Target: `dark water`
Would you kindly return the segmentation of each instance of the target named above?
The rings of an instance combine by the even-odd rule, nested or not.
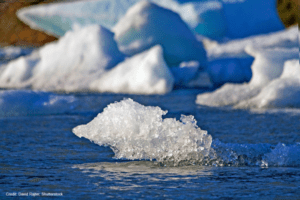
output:
[[[55,198],[100,199],[104,198],[121,199],[155,199],[197,199],[300,199],[300,193],[300,156],[295,154],[279,155],[279,159],[285,156],[284,162],[293,164],[264,167],[257,165],[247,165],[216,167],[211,165],[205,166],[194,165],[175,167],[164,167],[154,162],[119,160],[113,158],[114,154],[109,147],[102,147],[92,143],[88,140],[76,137],[72,132],[72,128],[90,121],[110,103],[129,97],[144,105],[159,106],[163,109],[169,111],[166,117],[174,117],[179,119],[181,114],[194,115],[198,122],[198,126],[207,131],[217,141],[225,146],[224,150],[231,149],[225,145],[233,145],[233,149],[239,148],[243,145],[251,145],[257,148],[261,143],[269,145],[272,150],[279,142],[288,145],[296,145],[295,149],[299,152],[300,132],[300,110],[295,109],[255,111],[243,110],[233,110],[229,108],[210,108],[197,106],[194,102],[199,91],[187,91],[179,90],[167,95],[158,96],[78,94],[76,96],[81,102],[75,110],[64,114],[0,118],[0,160],[0,199],[6,199],[8,195],[16,195],[16,199],[22,195],[47,195],[56,195]],[[289,155],[293,156],[290,160]]]

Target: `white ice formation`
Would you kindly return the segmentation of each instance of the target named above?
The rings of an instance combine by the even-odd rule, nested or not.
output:
[[[280,77],[275,79],[268,84],[262,89],[258,95],[248,100],[243,101],[239,103],[236,107],[245,108],[282,108],[291,107],[300,108],[300,70],[299,59],[295,59],[293,60],[285,61],[283,73]]]
[[[198,165],[221,166],[252,166],[269,167],[274,166],[278,167],[282,166],[299,167],[300,165],[299,155],[300,149],[300,143],[286,145],[280,143],[276,146],[269,144],[240,144],[222,143],[217,139],[212,142],[212,137],[198,127],[196,121],[193,116],[186,116],[182,115],[180,121],[170,118],[161,118],[168,112],[162,110],[158,107],[144,106],[130,99],[126,99],[122,101],[113,103],[109,105],[90,122],[85,125],[79,125],[72,130],[75,135],[81,138],[84,137],[99,145],[108,146],[114,151],[116,159],[137,160],[155,160],[157,164],[164,166]]]
[[[167,112],[162,110],[158,107],[144,106],[129,99],[111,104],[106,107],[103,112],[87,124],[78,126],[73,129],[73,133],[79,137],[84,137],[99,145],[105,145],[111,147],[115,154],[115,158],[131,159],[129,160],[140,159],[146,159],[155,160],[159,162],[169,162],[176,165],[182,161],[201,161],[209,152],[212,140],[211,136],[204,131],[197,127],[195,119],[191,116],[182,116],[180,121],[171,118],[161,119]]]
[[[251,67],[253,75],[251,80],[249,83],[239,84],[226,84],[212,93],[206,93],[198,95],[197,98],[196,103],[209,106],[223,106],[232,105],[241,108],[257,107],[261,108],[276,107],[299,107],[299,102],[295,99],[292,100],[288,98],[294,98],[299,97],[299,73],[298,75],[299,67],[299,48],[294,48],[290,49],[284,48],[260,49],[256,49],[250,46],[245,51],[256,58]],[[286,63],[287,60],[293,60]]]
[[[97,79],[102,76],[102,74],[110,69],[125,58],[118,50],[117,45],[113,39],[113,33],[97,25],[95,25],[78,30],[73,32],[69,32],[57,42],[51,43],[46,45],[30,56],[20,58],[11,62],[6,66],[2,66],[2,72],[0,75],[0,87],[17,88],[29,87],[35,89],[41,89],[55,91],[85,91],[89,89],[89,85],[92,81]]]
[[[25,116],[32,115],[36,115],[59,114],[71,111],[77,106],[77,101],[75,97],[71,95],[65,96],[67,95],[59,95],[47,92],[38,91],[20,90],[2,90],[0,93],[0,117]]]
[[[123,18],[121,18],[117,24],[112,29],[115,34],[115,39],[117,42],[121,52],[129,56],[131,56],[141,52],[159,43],[163,48],[165,60],[170,66],[179,64],[184,61],[198,61],[202,66],[205,65],[206,59],[206,53],[201,42],[197,41],[194,35],[178,14],[169,10],[156,5],[148,1],[140,1],[129,9]]]
[[[69,32],[57,42],[51,43],[43,47],[29,56],[19,58],[7,64],[0,67],[0,87],[7,88],[28,88],[52,91],[79,92],[84,91],[109,92],[144,94],[163,94],[171,91],[173,87],[174,79],[165,62],[163,56],[163,51],[161,47],[157,46],[147,51],[124,60],[124,55],[119,51],[116,43],[113,38],[113,33],[102,27],[97,25],[93,25],[85,28]]]
[[[123,62],[118,65],[108,72],[102,77],[90,84],[91,90],[101,92],[123,93],[144,94],[164,94],[170,92],[173,88],[174,80],[173,76],[165,62],[163,56],[163,51],[161,47],[157,45],[148,50],[141,53],[128,58]]]
[[[258,49],[285,48],[299,48],[298,39],[298,27],[294,26],[285,30],[267,34],[255,36],[250,37],[242,39],[231,40],[225,43],[218,43],[202,37],[198,36],[198,39],[204,43],[205,48],[207,52],[208,61],[208,65],[207,70],[210,76],[213,83],[218,86],[219,85],[230,82],[239,83],[248,82],[251,78],[252,74],[251,69],[251,65],[253,61],[253,55],[249,55],[245,50],[247,46],[251,46]]]

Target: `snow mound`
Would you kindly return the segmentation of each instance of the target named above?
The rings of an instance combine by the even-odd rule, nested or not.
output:
[[[23,116],[33,115],[50,114],[55,114],[64,113],[73,110],[77,106],[77,102],[75,97],[71,95],[66,96],[64,95],[57,95],[52,93],[39,91],[15,90],[5,90],[0,92],[0,117]]]
[[[297,61],[293,61],[294,64],[287,64],[283,74],[283,70],[285,61],[293,59],[298,59],[299,55],[299,48],[287,49],[276,48],[272,49],[256,49],[252,47],[249,47],[245,50],[256,58],[251,67],[253,75],[250,83],[238,84],[226,84],[212,93],[206,93],[198,95],[197,98],[196,103],[209,106],[219,106],[236,105],[242,101],[246,101],[257,96],[260,92],[260,98],[263,102],[263,97],[273,90],[279,91],[285,94],[289,96],[279,95],[274,94],[276,98],[281,99],[280,102],[284,101],[288,102],[288,97],[297,97],[299,94],[299,90],[297,78],[286,80],[290,78],[280,78],[281,73],[283,77],[289,76],[296,73],[292,72],[300,66],[294,63]],[[298,107],[300,104],[292,100],[290,101],[295,103],[287,103],[286,106],[294,106]],[[244,103],[236,107],[247,107],[251,104]],[[267,107],[272,104],[266,104],[261,107]],[[273,105],[278,107],[279,105]]]
[[[161,119],[167,112],[162,110],[158,107],[146,106],[137,103],[130,99],[127,99],[122,101],[111,104],[106,107],[103,112],[87,124],[78,126],[73,129],[73,133],[79,137],[84,137],[99,145],[106,145],[111,147],[115,154],[115,158],[131,159],[145,159],[156,160],[160,162],[170,162],[176,165],[181,161],[194,160],[200,160],[209,153],[212,140],[211,136],[197,126],[193,116],[186,116],[182,115],[181,121],[169,118]]]
[[[124,93],[145,94],[162,94],[170,92],[173,88],[174,80],[173,76],[170,71],[164,60],[163,55],[163,51],[161,47],[157,45],[148,50],[127,59],[112,69],[99,79],[91,83],[91,89],[95,91],[102,92]]]
[[[91,82],[99,78],[107,71],[124,59],[123,54],[119,52],[117,45],[113,38],[113,33],[97,25],[88,27],[70,32],[69,32],[57,42],[51,43],[46,45],[30,56],[20,58],[8,64],[0,75],[0,87],[15,87],[15,88],[30,87],[34,89],[41,89],[55,91],[65,91],[69,92],[74,91],[84,91],[89,90],[89,86]]]
[[[141,52],[155,45],[159,44],[163,47],[165,60],[170,66],[174,65],[178,65],[183,61],[190,61],[194,60],[199,61],[202,66],[206,61],[206,53],[201,43],[197,41],[195,37],[186,24],[182,20],[178,14],[147,1],[140,1],[129,9],[123,18],[122,17],[113,29],[112,29],[115,34],[115,38],[121,51],[127,55],[131,56]]]

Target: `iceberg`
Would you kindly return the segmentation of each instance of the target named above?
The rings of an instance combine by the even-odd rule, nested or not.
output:
[[[299,48],[298,38],[299,36],[298,27],[294,26],[285,30],[272,33],[255,36],[248,37],[248,38],[232,40],[225,43],[219,43],[215,42],[203,37],[197,37],[197,39],[201,40],[203,43],[207,52],[208,62],[207,66],[207,70],[215,86],[218,86],[228,82],[238,83],[249,82],[252,76],[251,66],[253,62],[254,55],[246,51],[246,47],[251,46],[257,49],[287,48]]]
[[[285,77],[295,73],[294,71],[299,67],[296,62],[299,64],[299,48],[294,48],[290,49],[284,48],[262,49],[256,49],[250,46],[245,49],[249,54],[255,57],[255,59],[251,67],[253,75],[249,83],[239,84],[226,84],[212,93],[206,93],[198,95],[197,98],[196,103],[208,106],[225,106],[230,105],[239,107],[239,108],[251,106],[251,104],[242,104],[245,106],[237,105],[241,102],[246,101],[258,95],[260,100],[265,102],[265,96],[273,90],[279,91],[287,96],[280,95],[275,93],[275,99],[280,98],[281,102],[286,100],[290,97],[298,97],[299,93],[299,87],[297,78],[289,79],[291,78],[280,78],[281,76]],[[299,106],[299,102],[293,101],[292,105],[288,103],[285,105],[290,107]],[[293,64],[288,64],[284,69],[285,62],[289,60],[293,60],[295,59],[298,61],[293,61]],[[263,107],[268,107],[272,103],[266,103]],[[271,100],[274,96],[270,96]]]
[[[299,156],[300,148],[300,143],[286,145],[281,143],[275,145],[263,143],[257,144],[247,144],[223,143],[217,139],[213,140],[208,133],[197,126],[197,122],[193,116],[189,116],[181,115],[180,121],[173,118],[164,118],[167,112],[162,110],[160,107],[146,106],[140,104],[130,99],[124,99],[124,100],[110,104],[91,121],[86,124],[77,126],[71,131],[80,138],[86,138],[97,145],[110,147],[114,153],[116,159],[137,160],[147,160],[154,161],[153,166],[185,166],[189,165],[212,166],[258,166],[262,167],[277,166],[298,167],[300,163]]]
[[[115,154],[115,158],[132,160],[137,159],[146,159],[155,160],[159,162],[169,162],[176,165],[183,161],[188,162],[199,161],[209,154],[212,138],[206,131],[202,130],[196,125],[196,121],[193,116],[182,116],[180,121],[171,118],[161,119],[167,112],[162,110],[158,107],[144,106],[130,99],[125,100],[108,105],[99,115],[86,125],[79,125],[72,130],[76,136],[86,138],[99,145],[103,145],[111,147]]]
[[[141,53],[128,58],[123,62],[116,66],[99,79],[92,82],[90,88],[95,91],[100,92],[126,93],[141,94],[164,94],[172,91],[174,82],[174,78],[164,60],[162,47],[158,45],[148,50]]]
[[[155,46],[148,50],[141,53],[125,59],[125,56],[119,51],[116,43],[113,38],[113,33],[106,29],[98,25],[93,25],[84,28],[69,32],[58,41],[47,45],[34,52],[30,56],[21,57],[5,65],[0,68],[0,87],[7,88],[28,88],[51,91],[78,92],[85,92],[89,91],[104,92],[144,94],[164,94],[173,90],[174,78],[165,61],[163,55],[163,49],[159,45]]]
[[[0,77],[0,87],[7,88],[27,88],[40,89],[54,91],[65,91],[70,92],[85,91],[89,90],[89,86],[91,82],[98,79],[105,72],[109,70],[124,59],[124,55],[119,51],[116,43],[113,38],[113,33],[106,29],[98,25],[94,25],[85,28],[69,32],[57,42],[50,43],[41,48],[36,52],[28,56],[12,61],[6,66],[2,66]]]
[[[216,59],[229,58],[244,58],[249,56],[245,49],[248,46],[252,46],[256,48],[294,48],[299,47],[298,39],[299,37],[299,31],[298,26],[294,26],[287,29],[271,33],[248,37],[247,38],[231,40],[227,42],[223,43],[219,43],[215,42],[207,48],[206,47],[208,60],[211,61]],[[211,40],[204,38],[204,44]]]
[[[41,115],[65,113],[70,111],[74,109],[77,105],[77,101],[75,97],[71,95],[65,96],[67,95],[59,95],[47,92],[40,91],[18,90],[2,90],[0,93],[0,117],[24,116],[33,115]]]
[[[242,38],[247,36],[276,31],[284,28],[284,27],[278,16],[276,8],[276,0],[264,0],[266,1],[254,0],[249,1],[241,0],[209,0],[188,1],[174,0],[152,0],[150,1],[178,13],[181,17],[189,26],[191,30],[199,34],[212,38],[220,38],[224,37],[235,38]],[[99,24],[108,29],[112,28],[126,12],[130,7],[141,0],[98,0],[90,1],[80,1],[33,6],[19,10],[17,14],[20,19],[26,23],[32,28],[44,31],[52,35],[59,36],[63,36],[67,31],[72,30],[74,26],[87,26],[93,24]]]
[[[186,24],[181,19],[179,15],[171,11],[156,5],[148,1],[141,1],[129,9],[123,18],[121,18],[117,24],[112,29],[115,34],[115,39],[119,47],[120,51],[129,56],[131,56],[141,52],[159,43],[163,47],[165,60],[170,66],[179,64],[184,61],[198,61],[202,66],[205,65],[206,59],[206,53],[201,42],[197,41],[195,37]]]
[[[284,66],[284,70],[279,78],[275,79],[265,86],[258,95],[248,100],[243,101],[239,103],[236,107],[245,108],[284,108],[290,107],[291,108],[295,107],[296,108],[300,108],[300,70],[299,59],[290,60],[285,62]]]

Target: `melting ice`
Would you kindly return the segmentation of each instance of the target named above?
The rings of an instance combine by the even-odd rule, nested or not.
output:
[[[276,166],[300,166],[300,144],[289,145],[279,144],[275,146],[268,144],[231,144],[223,143],[218,140],[212,141],[212,137],[205,131],[198,127],[193,116],[186,116],[182,115],[180,121],[170,118],[161,118],[168,112],[162,110],[158,107],[144,106],[130,99],[125,100],[108,105],[103,112],[86,125],[80,125],[74,128],[73,133],[79,137],[84,137],[99,145],[109,146],[115,152],[115,158],[121,159],[138,160],[143,160],[148,159],[157,161],[157,163],[170,166],[187,165],[195,164],[200,165],[227,166],[259,166],[263,167]]]

